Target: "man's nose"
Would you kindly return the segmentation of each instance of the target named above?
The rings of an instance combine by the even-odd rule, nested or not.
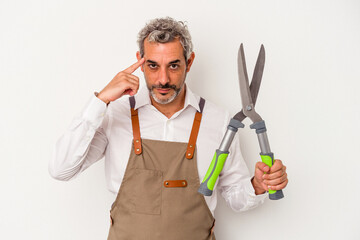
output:
[[[164,85],[169,82],[169,77],[168,72],[166,68],[161,68],[160,71],[159,76],[159,80],[160,84]]]

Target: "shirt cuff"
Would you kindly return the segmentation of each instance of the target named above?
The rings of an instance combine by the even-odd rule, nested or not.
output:
[[[266,192],[262,194],[256,195],[252,184],[251,181],[252,178],[249,178],[248,182],[247,180],[245,186],[245,191],[248,193],[249,197],[249,202],[255,204],[260,203],[261,201],[261,204],[268,195],[268,192]]]
[[[90,98],[87,105],[85,107],[82,114],[82,118],[96,128],[98,128],[102,122],[106,113],[107,109],[107,104],[100,99],[96,97],[95,92]]]

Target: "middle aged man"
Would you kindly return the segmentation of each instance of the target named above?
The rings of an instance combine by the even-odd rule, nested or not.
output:
[[[213,232],[215,220],[213,216],[219,193],[224,197],[228,205],[235,211],[244,211],[257,206],[266,198],[268,189],[280,190],[286,186],[288,181],[285,166],[277,159],[271,169],[262,162],[256,163],[255,177],[251,178],[241,154],[237,137],[230,147],[230,153],[211,197],[205,197],[197,192],[201,181],[205,175],[215,150],[221,141],[231,117],[228,113],[194,94],[185,83],[186,75],[190,70],[195,57],[189,32],[184,24],[169,18],[151,20],[139,33],[138,41],[140,50],[136,54],[138,61],[115,76],[101,92],[94,95],[79,116],[75,118],[67,131],[57,142],[54,157],[50,163],[49,170],[53,177],[60,180],[72,179],[105,155],[106,176],[108,188],[117,196],[110,210],[111,223],[108,239],[113,240],[137,239],[167,239],[174,240],[181,239],[206,240],[215,239]],[[147,87],[139,90],[139,78],[132,73],[139,67],[144,74]],[[132,97],[123,97],[128,94]]]

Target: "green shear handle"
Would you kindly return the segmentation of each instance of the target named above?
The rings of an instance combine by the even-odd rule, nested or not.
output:
[[[219,175],[223,168],[225,162],[228,156],[229,152],[225,152],[218,149],[217,149],[215,153],[211,163],[205,176],[204,179],[200,185],[198,192],[206,196],[211,196],[217,179]]]
[[[198,192],[206,196],[211,196],[216,182],[218,177],[222,170],[229,153],[228,151],[231,144],[235,135],[239,128],[243,128],[244,124],[240,121],[232,118],[227,128],[227,130],[223,138],[219,148],[216,151],[206,174],[198,190]]]
[[[267,135],[267,130],[265,124],[266,123],[262,120],[263,121],[256,122],[251,125],[250,126],[251,129],[255,129],[256,131],[257,136],[261,151],[260,155],[263,162],[271,168],[274,163],[274,154],[271,152],[269,143]],[[273,190],[269,190],[269,199],[272,200],[276,200],[280,199],[284,197],[282,190],[277,190],[279,191]]]
[[[273,153],[263,154],[260,153],[260,154],[262,161],[263,162],[270,167],[272,167],[274,160]],[[284,196],[282,190],[269,190],[269,199],[273,200],[277,200],[283,198]]]

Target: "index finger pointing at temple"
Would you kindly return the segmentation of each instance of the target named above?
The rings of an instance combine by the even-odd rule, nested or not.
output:
[[[124,72],[130,74],[132,73],[143,64],[145,59],[143,58],[142,57],[139,61],[129,67],[122,72]]]

